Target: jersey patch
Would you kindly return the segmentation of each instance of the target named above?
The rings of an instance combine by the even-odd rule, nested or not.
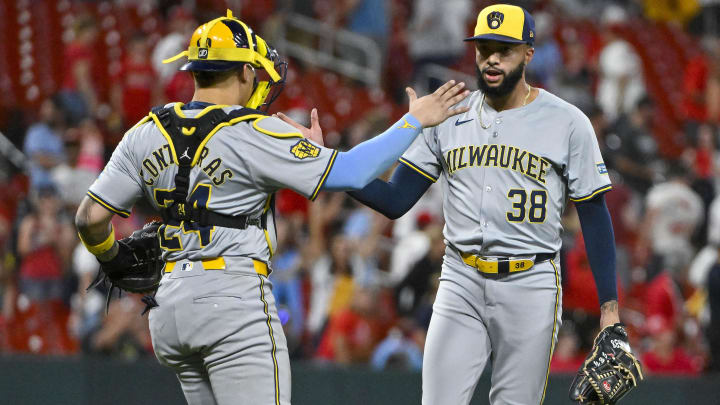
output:
[[[299,141],[291,147],[290,152],[298,159],[314,158],[319,155],[320,149],[308,141],[304,139]]]
[[[607,174],[608,172],[605,164],[603,163],[597,163],[596,166],[599,174]]]

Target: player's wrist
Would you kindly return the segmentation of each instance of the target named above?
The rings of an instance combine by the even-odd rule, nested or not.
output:
[[[120,244],[115,240],[110,249],[102,253],[95,255],[98,261],[102,263],[106,263],[111,261],[117,257],[119,250]]]
[[[610,300],[602,304],[600,309],[601,315],[600,320],[600,324],[601,330],[608,326],[611,326],[617,323],[620,323],[618,303],[617,300]]]
[[[420,120],[416,117],[410,112],[409,112],[404,115],[403,119],[401,119],[400,123],[401,125],[405,123],[409,124],[413,127],[412,129],[422,130],[424,126],[423,125]]]

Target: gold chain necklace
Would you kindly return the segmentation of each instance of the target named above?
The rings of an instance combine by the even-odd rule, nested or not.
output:
[[[480,124],[483,129],[489,129],[492,124],[492,122],[486,126],[483,122],[482,119],[482,112],[485,99],[485,93],[483,93],[479,110],[479,120]],[[528,91],[524,99],[522,106],[526,105],[528,100],[531,93],[532,88],[533,87],[528,85]]]

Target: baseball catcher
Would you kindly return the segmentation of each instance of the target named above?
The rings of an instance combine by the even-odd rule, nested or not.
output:
[[[425,129],[436,126],[451,116],[469,111],[467,107],[451,108],[468,96],[461,83],[450,81],[431,94],[420,98],[409,88],[410,105],[408,113],[385,132],[342,153],[303,137],[295,128],[265,113],[283,84],[287,66],[269,44],[229,12],[196,28],[189,41],[187,50],[165,61],[188,58],[181,69],[191,72],[196,88],[190,103],[175,102],[153,108],[146,117],[127,132],[78,209],[75,222],[84,246],[102,262],[102,279],[123,291],[154,293],[145,297],[153,351],[160,362],[174,370],[189,404],[257,404],[290,405],[290,363],[287,343],[272,292],[272,256],[277,247],[274,213],[274,193],[289,188],[313,201],[321,191],[359,190],[389,168]],[[162,223],[152,223],[125,239],[116,241],[110,221],[114,215],[128,218],[135,203],[143,198],[162,215]]]
[[[623,324],[617,323],[603,329],[595,339],[592,351],[580,368],[570,387],[570,399],[583,404],[614,404],[638,384],[643,378],[641,365],[631,352],[626,332]]]

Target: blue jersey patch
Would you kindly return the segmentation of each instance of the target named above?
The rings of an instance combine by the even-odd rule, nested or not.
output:
[[[596,164],[599,174],[607,174],[608,172],[605,164],[603,163],[599,163],[597,164]]]

